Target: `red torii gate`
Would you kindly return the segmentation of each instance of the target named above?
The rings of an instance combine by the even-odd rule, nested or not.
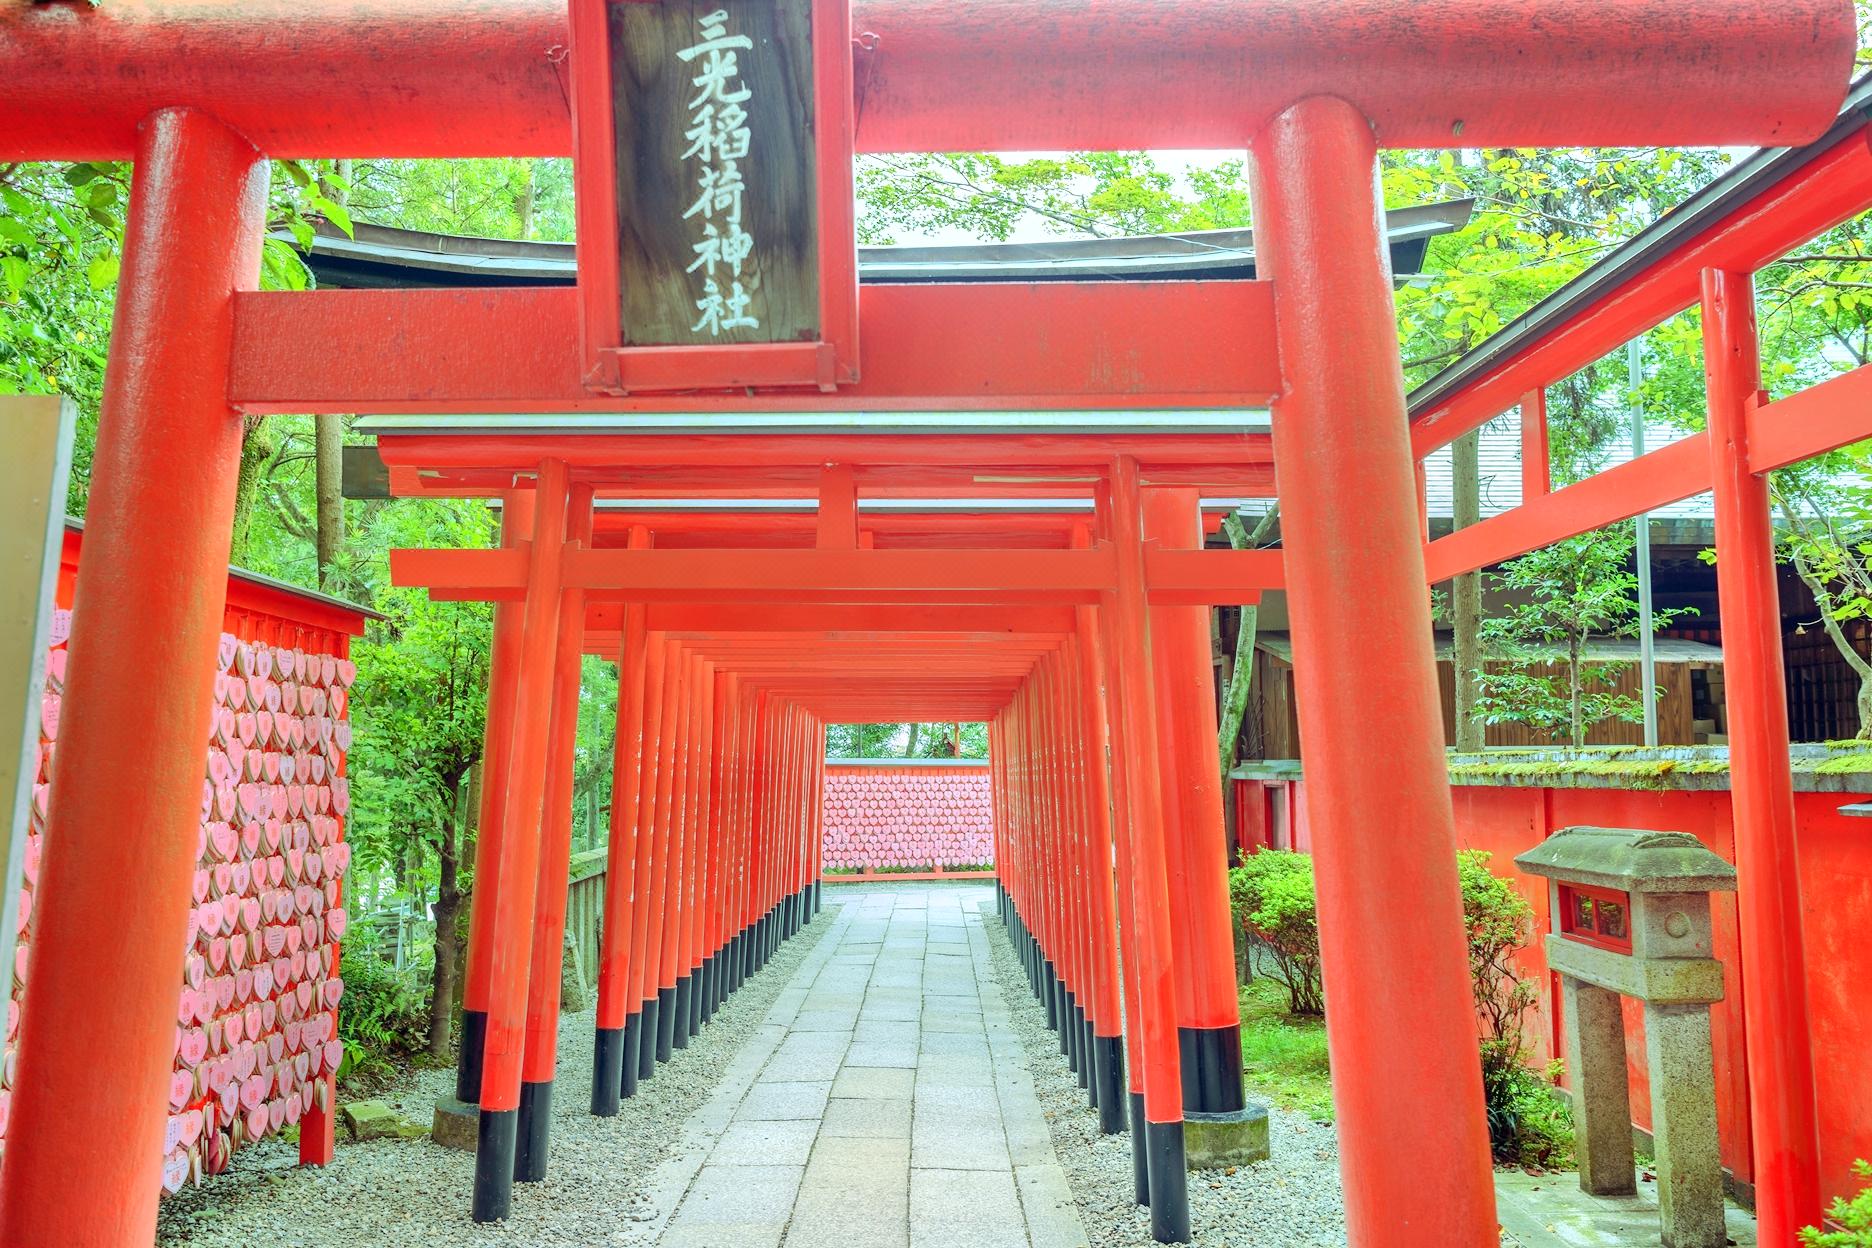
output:
[[[765,430],[747,420],[659,424],[654,431],[539,434],[512,418],[487,418],[471,443],[454,420],[376,418],[366,422],[394,479],[413,490],[471,494],[545,474],[540,456],[562,455],[587,493],[653,483],[684,496],[614,504],[596,530],[624,550],[566,548],[561,568],[578,593],[626,599],[625,619],[568,600],[566,611],[586,611],[586,648],[618,654],[628,690],[658,625],[700,659],[822,719],[977,719],[1024,724],[1019,740],[1033,742],[1032,697],[1054,698],[1047,722],[1080,761],[1105,754],[1104,674],[1094,668],[1086,698],[1065,698],[1054,654],[1099,651],[1098,603],[1120,591],[1125,549],[1140,558],[1157,631],[1155,689],[1133,690],[1118,724],[1163,720],[1161,812],[1119,818],[1121,839],[1151,847],[1120,854],[1121,894],[1134,892],[1130,864],[1154,864],[1177,880],[1175,912],[1161,878],[1146,886],[1167,926],[1126,936],[1142,967],[1163,967],[1165,996],[1134,1016],[1160,1015],[1165,1029],[1130,1030],[1132,1083],[1125,1088],[1115,974],[1100,951],[1115,944],[1109,878],[1094,872],[1090,846],[1113,841],[1107,801],[1087,802],[1066,826],[1057,801],[1002,820],[998,830],[1010,864],[1031,835],[1054,837],[1073,868],[1060,877],[1078,900],[1025,951],[1063,1047],[1110,1131],[1132,1119],[1140,1189],[1166,1239],[1187,1234],[1181,1125],[1184,1114],[1240,1114],[1244,1109],[1232,950],[1217,833],[1221,811],[1205,609],[1281,583],[1277,552],[1202,552],[1201,484],[1265,493],[1267,442],[1240,414],[1161,414],[1106,418],[1102,438],[1034,436],[1052,424],[1045,417],[998,415],[972,435],[878,421],[852,432],[849,422],[797,417]],[[602,1001],[593,1111],[608,1113],[699,1020],[691,998],[714,999],[713,952],[641,1006]],[[401,551],[392,557],[395,576],[441,596],[512,598],[528,583],[527,561],[505,552]],[[759,545],[741,544],[757,500],[721,501],[722,490],[799,490],[817,481],[810,511],[766,511]],[[1114,789],[1143,795],[1156,788],[1158,745],[1140,737],[1114,752]],[[519,1103],[520,1178],[543,1152],[544,1120],[530,1051]],[[1132,482],[1130,545],[1089,542],[1093,521],[1115,526],[1125,507],[1092,502],[1106,478]],[[1038,881],[1003,876],[1009,920],[1059,903]],[[472,952],[466,1004],[472,1038],[502,1010],[476,973]],[[458,1094],[465,1102],[499,1096],[467,1045]],[[628,695],[620,701],[619,741],[639,738],[643,713]],[[557,915],[548,915],[534,948],[557,948]],[[861,511],[861,488],[898,494]],[[998,788],[1005,802],[1022,785],[1004,768]],[[792,605],[784,616],[746,603],[771,598]],[[614,806],[614,847],[635,835],[618,817]],[[551,839],[550,871],[563,871],[564,848]],[[540,898],[562,892],[562,880],[544,875]],[[476,1208],[491,1217],[503,1209],[492,1194]],[[1097,702],[1097,718],[1061,720]],[[489,754],[506,727],[491,719]],[[493,706],[510,705],[497,674]],[[490,948],[525,939],[489,933]],[[726,438],[738,449],[731,465],[720,454]],[[620,754],[620,776],[642,765]],[[1097,745],[1071,745],[1092,727]],[[1147,641],[1122,652],[1152,654]]]
[[[598,399],[581,387],[576,298],[562,291],[254,293],[266,157],[566,153],[565,13],[549,0],[378,0],[310,12],[280,0],[128,0],[97,11],[8,0],[0,16],[0,155],[8,159],[134,158],[138,163],[93,480],[89,561],[76,590],[80,618],[138,619],[139,631],[80,630],[57,772],[70,776],[141,750],[143,804],[135,811],[56,778],[22,1069],[0,1199],[0,1239],[134,1244],[153,1226],[161,1082],[188,864],[169,822],[190,808],[199,760],[180,746],[208,687],[242,412],[844,410],[1244,406],[1271,400],[1299,665],[1349,1223],[1357,1243],[1492,1242],[1495,1232],[1462,960],[1418,521],[1372,168],[1377,146],[1802,142],[1827,124],[1851,63],[1852,11],[1840,0],[1509,3],[1280,0],[1248,11],[1220,0],[1180,0],[1147,10],[1106,0],[1043,8],[1016,0],[862,4],[857,150],[1251,146],[1263,281],[1118,287],[873,288],[860,294],[862,380],[834,394]],[[1195,600],[1233,577],[1232,601],[1257,583],[1240,561],[1214,576],[1144,554],[1136,461],[1120,453],[1101,476],[1106,550],[1056,553],[1054,571],[989,561],[1091,597],[1112,614],[1111,707],[1149,705],[1147,587]],[[90,1005],[58,967],[82,965],[91,914],[120,888],[96,848],[127,836],[151,845],[146,898],[116,959],[120,1082],[107,1083],[59,1034]],[[549,706],[564,587],[603,591],[606,554],[526,559],[517,702]],[[1757,461],[1737,446],[1758,413],[1742,335],[1716,400],[1735,510],[1724,560],[1761,580],[1769,572]],[[1780,1239],[1816,1211],[1799,1109],[1755,1120],[1782,1181],[1762,1186],[1763,1235]],[[547,455],[532,550],[556,551],[587,513],[565,460]],[[508,810],[539,824],[550,723],[516,720]],[[1165,949],[1161,857],[1144,851],[1129,895],[1142,950]],[[1144,1047],[1158,1052],[1171,1017],[1167,965],[1139,962]],[[842,596],[878,575],[831,552],[789,570]],[[1163,835],[1154,768],[1114,800],[1140,836]],[[1335,604],[1353,598],[1392,624],[1386,645],[1345,643]],[[1401,1113],[1435,1114],[1449,1126],[1404,1157],[1384,1126]],[[639,592],[680,576],[626,551],[610,568]],[[530,880],[537,837],[513,836],[504,878]],[[1147,758],[1158,726],[1144,714],[1113,729]],[[1762,1094],[1811,1100],[1792,1058]],[[1393,749],[1374,756],[1358,732],[1374,716],[1391,725]],[[1758,649],[1733,656],[1769,690],[1778,676]],[[526,969],[508,964],[495,978],[525,992]],[[1769,845],[1779,817],[1748,803]],[[1035,73],[1036,48],[1058,58],[1059,72]],[[515,917],[525,887],[497,898]]]

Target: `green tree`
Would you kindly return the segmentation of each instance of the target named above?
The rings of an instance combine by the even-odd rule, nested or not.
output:
[[[1563,732],[1574,747],[1583,745],[1590,726],[1609,719],[1640,723],[1644,714],[1640,701],[1607,688],[1607,682],[1627,665],[1590,660],[1587,650],[1595,638],[1636,637],[1640,632],[1635,573],[1630,563],[1635,540],[1628,526],[1619,526],[1576,536],[1508,561],[1490,580],[1508,601],[1503,613],[1482,623],[1484,651],[1498,662],[1497,668],[1479,673],[1477,709],[1487,723],[1520,723],[1540,731]],[[1654,611],[1653,626],[1659,629],[1684,611]]]

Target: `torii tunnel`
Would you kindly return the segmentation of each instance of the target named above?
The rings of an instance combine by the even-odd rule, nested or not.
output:
[[[1807,143],[1833,122],[1853,62],[1854,14],[1847,0],[1162,0],[879,0],[817,5],[819,192],[848,233],[853,152],[1247,147],[1253,175],[1256,280],[857,286],[849,246],[820,257],[831,341],[751,348],[641,346],[616,337],[617,251],[616,185],[591,170],[611,154],[585,108],[604,65],[589,42],[603,6],[552,0],[116,0],[104,6],[0,0],[0,160],[132,159],[137,163],[101,416],[31,964],[34,990],[0,1189],[0,1243],[136,1246],[151,1240],[181,947],[202,759],[189,740],[211,688],[243,417],[274,412],[370,413],[398,491],[503,498],[503,549],[399,554],[398,579],[499,604],[462,1093],[481,1107],[473,1215],[496,1219],[546,1163],[574,693],[580,652],[616,654],[623,675],[594,1110],[628,1094],[813,907],[822,725],[840,719],[987,719],[993,726],[996,855],[1005,917],[1107,1127],[1129,1124],[1157,1238],[1187,1239],[1182,1121],[1240,1100],[1203,610],[1282,586],[1291,606],[1348,1234],[1358,1246],[1498,1242],[1435,677],[1416,459],[1500,406],[1407,424],[1375,163],[1379,147]],[[571,154],[577,161],[581,227],[579,288],[257,292],[268,158]],[[1751,1094],[1762,1242],[1784,1244],[1818,1214],[1811,1070],[1802,1035],[1797,903],[1777,635],[1763,625],[1729,655],[1745,938],[1762,950],[1754,975],[1796,986],[1750,996]],[[1782,414],[1759,400],[1747,274],[1771,255],[1711,261],[1711,459],[1726,617],[1759,622],[1774,593],[1763,461],[1750,439]],[[1619,490],[1644,497],[1644,471],[1535,500],[1488,554],[1512,555],[1563,524],[1631,515]],[[1276,553],[1201,550],[1203,497],[1278,496],[1284,543]],[[114,906],[111,1067],[66,1040],[94,1019],[94,912]],[[1872,430],[1832,408],[1832,423],[1792,438],[1809,455]],[[738,513],[757,498],[815,499],[810,525]],[[136,758],[139,803],[75,781]],[[1436,554],[1445,574],[1484,542],[1467,536]]]

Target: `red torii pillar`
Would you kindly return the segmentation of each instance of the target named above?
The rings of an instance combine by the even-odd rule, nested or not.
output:
[[[529,554],[509,769],[497,869],[503,884],[492,911],[490,982],[472,1213],[477,1222],[504,1219],[510,1211],[524,1054],[529,970],[535,917],[555,658],[562,607],[561,549],[567,529],[568,482],[564,461],[546,460],[539,468],[537,511]]]
[[[500,858],[513,717],[519,666],[523,607],[518,601],[497,601],[494,608],[487,705],[481,768],[482,775],[469,936],[463,990],[462,1029],[457,1077],[456,1100],[467,1106],[479,1103],[492,963],[493,913],[500,890]],[[531,540],[535,505],[535,490],[512,490],[504,493],[501,520],[502,546],[511,549]]]
[[[1177,960],[1178,1032],[1185,1111],[1218,1122],[1239,1121],[1247,1112],[1243,1089],[1239,1005],[1227,878],[1228,852],[1215,743],[1218,732],[1208,607],[1159,606],[1151,608],[1151,637],[1158,694],[1170,891],[1176,903],[1172,908],[1172,934]],[[1165,549],[1201,549],[1204,543],[1199,491],[1192,489],[1151,488],[1143,491],[1144,534]]]
[[[227,401],[233,294],[257,285],[268,168],[250,142],[200,111],[173,108],[148,117],[139,131],[124,254],[93,464],[85,557],[77,574],[71,652],[28,970],[33,997],[21,1020],[20,1067],[0,1191],[0,1243],[148,1244],[154,1237],[164,1125],[196,842],[193,815],[201,800],[203,707],[210,702],[223,609],[243,423]],[[107,1024],[112,1058],[100,1069],[97,1047],[76,1040],[97,1034]],[[83,966],[106,969],[110,987],[106,1005]],[[135,796],[99,777],[134,775]]]
[[[1705,270],[1701,281],[1710,449],[1712,453],[1719,602],[1730,726],[1732,805],[1742,963],[1748,975],[1743,1007],[1759,1237],[1763,1244],[1793,1244],[1801,1227],[1820,1222],[1819,1147],[1796,821],[1792,788],[1780,611],[1767,478],[1749,469],[1748,419],[1762,387],[1752,279],[1747,273]]]
[[[1295,635],[1295,679],[1308,791],[1340,1155],[1350,1240],[1361,1246],[1494,1245],[1499,1239],[1456,868],[1454,822],[1445,761],[1420,530],[1371,123],[1341,98],[1304,98],[1274,118],[1252,143],[1252,189],[1259,261],[1275,284],[1278,344],[1288,388],[1271,411],[1288,597]],[[1442,1107],[1438,1127],[1400,1149],[1394,1127],[1400,1107]],[[1386,748],[1370,748],[1371,725],[1384,725]]]
[[[641,1003],[630,991],[629,970],[638,904],[638,853],[641,839],[638,812],[645,759],[646,648],[647,604],[637,602],[626,605],[621,632],[617,721],[613,758],[613,786],[601,950],[599,958],[593,1081],[591,1111],[596,1116],[615,1116],[622,1096],[634,1093],[637,1080],[632,1040],[641,1015]],[[630,549],[647,548],[650,539],[644,526],[633,526],[626,543]]]
[[[1105,651],[1113,670],[1111,682],[1112,769],[1122,771],[1130,845],[1119,861],[1121,885],[1132,895],[1131,926],[1123,935],[1137,950],[1134,962],[1127,962],[1126,994],[1138,994],[1142,1057],[1142,1112],[1133,1116],[1133,1130],[1142,1137],[1153,1236],[1160,1242],[1185,1242],[1190,1235],[1175,983],[1159,734],[1151,666],[1151,624],[1143,562],[1141,489],[1137,462],[1125,456],[1115,463],[1098,501],[1102,526],[1117,550],[1117,587],[1110,597],[1111,640]]]
[[[585,621],[585,595],[581,589],[562,590],[552,677],[552,703],[546,744],[547,754],[528,990],[525,1047],[522,1068],[514,1179],[533,1183],[545,1179],[550,1131],[552,1090],[555,1072],[571,841],[571,816]],[[591,486],[572,485],[568,499],[568,544],[582,545],[590,541],[593,523]]]

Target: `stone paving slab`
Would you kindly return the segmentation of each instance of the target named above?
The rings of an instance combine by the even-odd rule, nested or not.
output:
[[[764,1026],[730,1063],[714,1096],[687,1124],[681,1146],[654,1174],[648,1190],[664,1211],[657,1243],[668,1248],[823,1248],[1075,1248],[1088,1242],[989,966],[980,912],[993,898],[986,886],[935,882],[920,886],[849,887],[828,899],[832,929],[779,997]]]

